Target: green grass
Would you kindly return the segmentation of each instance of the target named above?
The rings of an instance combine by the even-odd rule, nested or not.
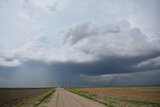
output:
[[[48,102],[49,102],[52,97],[54,92],[56,91],[54,90],[52,91],[50,91],[42,95],[29,99],[22,102],[17,105],[16,107],[22,107],[28,105],[29,106],[36,107],[42,104],[44,104]]]
[[[49,102],[49,100],[53,94],[55,92],[52,91],[50,91],[44,95],[43,96],[38,98],[36,102],[38,102],[32,105],[35,107],[36,107],[41,104],[44,103]]]
[[[69,89],[67,90],[73,93],[77,94],[81,96],[92,100],[100,103],[106,106],[107,107],[115,107],[114,104],[116,102],[110,101],[105,101],[99,98],[97,95],[89,93],[84,91],[81,91]]]

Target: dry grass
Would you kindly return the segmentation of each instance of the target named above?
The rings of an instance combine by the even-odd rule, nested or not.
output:
[[[82,94],[91,94],[92,96],[96,96],[100,101],[101,102],[105,104],[106,103],[110,103],[108,104],[113,106],[111,107],[160,107],[160,86],[146,86],[142,87],[101,87],[83,88],[77,88],[71,89]]]

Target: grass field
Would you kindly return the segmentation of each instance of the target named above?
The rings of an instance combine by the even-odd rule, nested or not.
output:
[[[48,99],[53,93],[54,92],[54,88],[0,88],[0,107],[19,107],[21,106],[28,105],[36,107],[37,106]]]
[[[82,96],[99,102],[107,106],[108,107],[160,107],[160,86],[145,86],[141,87],[102,87],[78,88],[73,88],[68,90],[74,93],[78,94]]]

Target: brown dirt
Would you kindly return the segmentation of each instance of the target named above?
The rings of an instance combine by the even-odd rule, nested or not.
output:
[[[52,98],[50,103],[45,106],[50,107],[105,107],[97,102],[95,102],[80,96],[72,93],[61,88],[57,88],[53,98]]]
[[[39,95],[41,95],[45,93],[51,89],[0,89],[0,107],[12,107],[22,102],[23,101],[24,101],[31,98],[35,97]]]
[[[77,90],[83,92],[85,92],[96,95],[99,98],[105,101],[107,101],[112,102],[115,107],[125,107],[123,106],[130,107],[160,107],[160,86],[145,86],[143,87],[100,87],[82,88],[75,88],[72,90]]]
[[[104,87],[100,88],[82,88],[78,89],[78,90],[90,92],[91,93],[104,95],[105,94],[113,96],[126,97],[137,99],[155,100],[160,100],[160,87]]]

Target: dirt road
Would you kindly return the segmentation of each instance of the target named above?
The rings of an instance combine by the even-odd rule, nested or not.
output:
[[[57,88],[55,93],[49,104],[45,105],[48,107],[105,107],[97,102],[95,102],[80,96],[72,93],[63,89],[64,88]]]

